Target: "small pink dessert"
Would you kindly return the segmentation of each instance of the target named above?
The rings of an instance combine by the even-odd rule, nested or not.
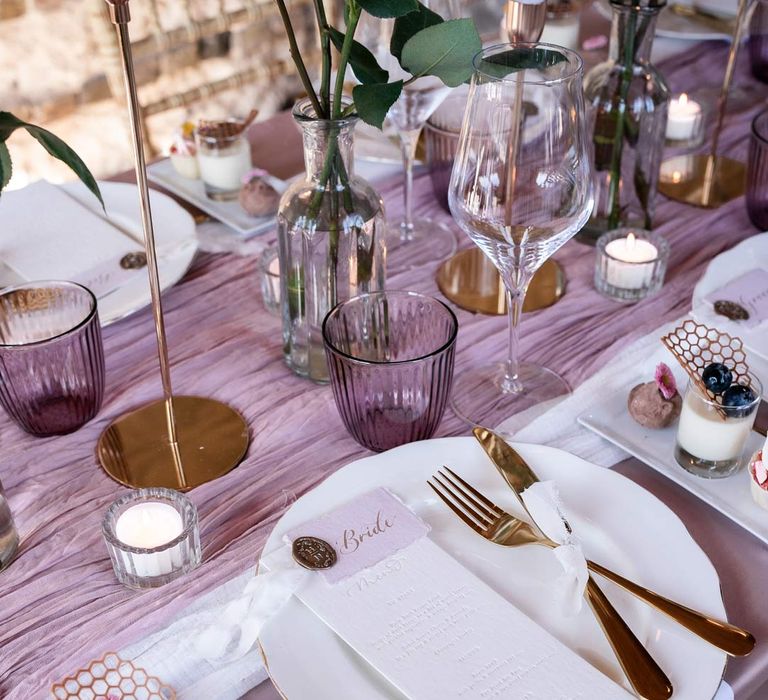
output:
[[[768,439],[765,446],[755,454],[749,466],[750,487],[753,498],[757,504],[763,508],[768,510],[768,465],[763,455],[768,456]]]
[[[654,429],[661,429],[669,426],[679,417],[682,406],[682,400],[677,390],[675,378],[667,364],[659,363],[656,368],[653,381],[635,386],[630,392],[628,402],[628,409],[631,416],[635,421],[644,427]]]
[[[249,171],[243,178],[243,184],[239,194],[239,204],[250,216],[257,217],[269,216],[277,212],[280,198],[280,194],[272,186],[267,179],[268,172],[259,168]]]

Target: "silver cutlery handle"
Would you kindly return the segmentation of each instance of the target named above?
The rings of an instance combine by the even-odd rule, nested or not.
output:
[[[666,700],[671,697],[673,690],[671,682],[612,605],[590,575],[586,589],[586,597],[618,660],[626,676],[636,693],[646,700]]]
[[[755,644],[755,638],[748,631],[706,615],[662,596],[627,579],[595,562],[586,561],[590,570],[603,576],[654,607],[711,644],[734,656],[745,656],[751,652]]]

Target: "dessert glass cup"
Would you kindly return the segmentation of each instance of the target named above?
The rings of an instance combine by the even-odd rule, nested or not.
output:
[[[675,458],[679,465],[691,473],[706,478],[722,478],[730,475],[746,462],[744,449],[754,423],[762,394],[762,386],[754,376],[750,374],[750,384],[757,397],[749,405],[734,407],[722,406],[704,396],[692,381],[688,382],[679,419],[675,450]]]
[[[250,146],[243,132],[227,136],[219,135],[215,136],[201,134],[196,131],[197,159],[201,178],[204,184],[206,195],[211,199],[223,201],[236,199],[242,186],[242,178],[252,168]]]
[[[756,479],[753,470],[753,465],[755,462],[763,460],[763,450],[759,450],[753,454],[749,461],[748,476],[750,483],[750,490],[754,501],[761,507],[768,510],[768,490],[759,484]]]

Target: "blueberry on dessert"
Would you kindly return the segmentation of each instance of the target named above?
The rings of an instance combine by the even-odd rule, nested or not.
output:
[[[707,389],[717,395],[722,394],[731,386],[733,379],[732,371],[723,363],[715,362],[707,366],[702,373],[702,379]]]
[[[681,412],[682,400],[677,390],[675,378],[670,369],[665,363],[660,363],[656,368],[653,381],[637,385],[630,392],[628,402],[628,409],[630,414],[635,421],[646,428],[657,429],[668,427],[677,419]]]
[[[758,451],[754,456],[750,463],[748,472],[750,480],[750,488],[753,498],[757,504],[763,508],[768,509],[768,439],[762,450]]]
[[[748,414],[756,399],[756,395],[753,389],[748,386],[737,384],[733,384],[722,393],[722,405],[734,409],[733,414],[739,416]]]

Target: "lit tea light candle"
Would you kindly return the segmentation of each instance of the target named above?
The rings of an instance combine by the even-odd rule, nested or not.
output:
[[[698,136],[701,129],[702,119],[702,109],[699,103],[689,98],[687,94],[683,93],[677,98],[673,98],[670,103],[666,128],[666,139],[673,141],[686,141],[694,139]]]
[[[639,230],[619,229],[605,234],[598,240],[595,276],[595,284],[598,291],[612,298],[627,301],[636,301],[658,290],[663,282],[669,250],[668,244],[662,237],[647,231]]]
[[[107,512],[102,528],[116,575],[121,582],[132,587],[141,588],[158,586],[173,579],[198,565],[201,558],[196,508],[183,494],[167,489],[139,489],[115,501]]]

